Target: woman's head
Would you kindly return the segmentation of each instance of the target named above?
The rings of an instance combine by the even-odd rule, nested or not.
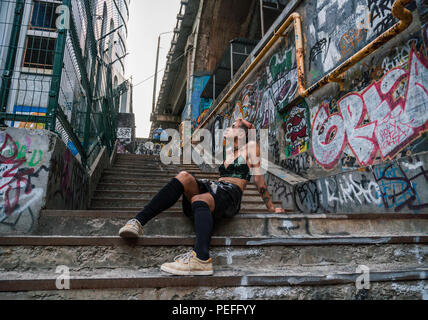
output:
[[[225,132],[225,136],[226,138],[230,137],[231,138],[233,137],[239,141],[240,140],[248,140],[248,133],[250,129],[254,129],[253,125],[247,121],[242,119],[237,119],[232,125],[231,127],[227,128]]]

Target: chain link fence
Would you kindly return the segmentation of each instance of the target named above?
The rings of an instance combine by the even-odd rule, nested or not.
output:
[[[119,89],[114,91],[112,81],[112,61],[107,58],[110,35],[100,18],[100,7],[97,0],[86,1],[82,0],[45,1],[37,0],[0,0],[0,125],[4,126],[33,129],[43,129],[55,132],[64,142],[85,167],[90,167],[104,145],[111,154],[116,139]]]

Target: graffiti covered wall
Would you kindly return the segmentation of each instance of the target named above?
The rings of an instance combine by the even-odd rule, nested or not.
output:
[[[342,210],[386,212],[414,212],[427,211],[425,189],[428,182],[424,167],[428,167],[425,154],[428,150],[428,75],[426,7],[422,2],[413,1],[405,7],[412,11],[413,21],[403,33],[386,43],[346,72],[343,84],[330,83],[303,99],[297,97],[297,69],[294,31],[291,26],[275,47],[274,46],[231,98],[208,123],[207,128],[227,128],[236,118],[243,118],[255,124],[256,129],[269,129],[269,156],[271,162],[309,181],[294,186],[283,200],[288,204],[292,193],[296,208],[304,212],[338,212]],[[324,0],[320,1],[303,1],[296,10],[302,17],[304,48],[305,79],[307,86],[313,85],[399,21],[392,14],[392,7],[395,0]],[[271,183],[279,190],[288,185],[275,182]],[[214,148],[221,142],[214,139]]]
[[[300,212],[319,213],[341,213],[378,212],[401,213],[419,213],[428,211],[428,152],[419,155],[407,157],[392,161],[388,161],[378,165],[350,172],[335,175],[305,182],[294,188],[294,199],[296,207]]]
[[[89,201],[88,191],[89,185],[89,177],[79,162],[72,154],[63,141],[50,131],[18,128],[8,128],[0,131],[0,234],[24,234],[36,232],[40,213],[44,209],[86,209]]]

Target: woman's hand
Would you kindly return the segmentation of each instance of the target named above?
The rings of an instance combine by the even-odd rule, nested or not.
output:
[[[270,210],[270,212],[275,213],[285,213],[285,210],[281,208],[273,208],[273,210]]]

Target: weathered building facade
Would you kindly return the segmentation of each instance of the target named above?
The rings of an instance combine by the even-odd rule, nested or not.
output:
[[[81,1],[70,1],[72,12],[68,8],[67,3],[62,1],[23,1],[7,0],[0,3],[0,68],[3,76],[2,89],[2,112],[20,115],[43,116],[47,114],[54,67],[54,59],[58,34],[58,30],[70,28],[70,17],[74,18],[76,33],[80,42],[76,44],[82,52],[82,59],[86,62],[89,83],[93,84],[93,112],[103,112],[100,97],[106,96],[111,88],[115,106],[119,114],[132,114],[132,82],[126,78],[125,59],[127,52],[126,38],[128,34],[129,0],[89,1],[86,7]],[[64,66],[59,86],[60,88],[59,103],[68,121],[75,127],[83,126],[86,111],[81,98],[85,95],[78,67],[78,60],[72,47],[71,38],[67,38],[63,62]],[[89,68],[95,65],[90,53],[92,49],[88,39],[88,28],[91,28],[97,47],[97,65],[92,73]],[[43,129],[46,126],[42,123],[19,121],[10,121],[7,126]],[[64,136],[65,141],[76,155],[75,147],[68,137]],[[93,18],[91,27],[84,11],[88,9]],[[131,127],[135,141],[135,122]],[[20,28],[13,28],[16,23]]]

